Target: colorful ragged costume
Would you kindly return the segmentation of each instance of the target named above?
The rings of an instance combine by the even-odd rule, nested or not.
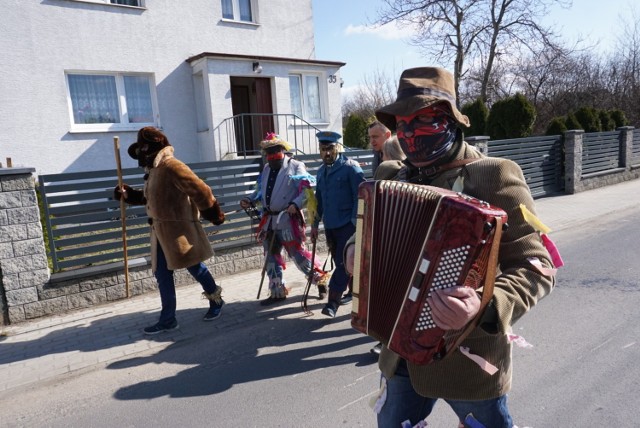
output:
[[[308,173],[304,164],[284,152],[290,150],[289,143],[274,134],[269,135],[260,143],[268,162],[258,180],[254,192],[246,198],[254,203],[259,201],[262,206],[262,216],[258,229],[258,238],[263,244],[265,252],[266,273],[269,279],[269,297],[260,303],[266,305],[285,299],[289,291],[286,287],[283,272],[286,266],[282,253],[283,248],[301,271],[308,276],[312,268],[311,253],[305,246],[305,220],[301,209],[306,205],[308,209],[315,212],[315,199],[312,188],[316,179]],[[326,295],[326,285],[330,275],[323,271],[320,262],[316,260],[313,264],[313,277],[312,282],[318,286],[321,299]],[[295,214],[291,214],[291,205],[295,206]]]

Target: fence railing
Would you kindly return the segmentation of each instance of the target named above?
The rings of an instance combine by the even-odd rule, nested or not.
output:
[[[562,147],[563,139],[562,135],[552,136],[535,137],[504,140],[491,140],[488,146],[488,155],[496,157],[507,158],[519,164],[522,170],[532,194],[535,197],[561,192],[564,188],[563,169],[564,160]]]
[[[630,161],[631,165],[640,165],[640,132],[634,132],[633,135],[633,140],[631,153],[631,157]]]
[[[293,146],[293,152],[297,154],[303,154],[316,152],[315,148],[317,144],[316,135],[320,130],[303,119],[293,114],[273,114],[247,113],[230,117],[221,122],[213,131],[214,141],[210,142],[218,148],[218,159],[224,160],[250,156],[260,156],[259,144],[268,132],[276,132]]]
[[[582,170],[582,175],[584,176],[589,174],[598,173],[620,167],[620,147],[619,132],[615,131],[609,132],[589,133],[583,135]]]
[[[46,175],[39,175],[39,190],[43,203],[46,231],[49,243],[49,254],[54,272],[105,264],[124,259],[122,235],[120,204],[113,199],[113,191],[118,182],[115,169],[89,172]],[[211,187],[222,208],[227,213],[227,220],[219,227],[203,220],[204,228],[214,249],[241,246],[255,241],[255,224],[238,206],[239,199],[252,192],[263,166],[261,157],[189,164],[190,168]],[[127,206],[125,211],[126,225],[127,255],[132,258],[150,255],[147,215],[143,206]],[[144,186],[143,171],[137,167],[122,170],[124,182],[135,188]],[[371,152],[367,150],[349,151],[350,157],[362,163],[367,177],[371,176]],[[317,154],[295,156],[305,163],[310,173],[314,175],[322,162]]]

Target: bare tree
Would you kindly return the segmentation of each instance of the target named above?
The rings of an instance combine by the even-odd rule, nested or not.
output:
[[[379,69],[375,69],[369,74],[364,75],[363,80],[351,95],[345,98],[342,108],[342,117],[347,119],[349,115],[355,114],[367,120],[373,118],[376,110],[395,101],[397,90],[397,79],[391,77]]]
[[[558,4],[565,6],[570,3],[566,0],[384,0],[386,8],[379,13],[377,24],[384,24],[398,20],[400,24],[416,26],[417,34],[411,41],[441,61],[453,61],[457,96],[460,82],[470,67],[465,64],[482,61],[483,65],[480,75],[480,97],[486,101],[492,74],[497,57],[501,55],[508,56],[510,51],[516,47],[542,44],[551,49],[555,49],[554,34],[551,30],[541,25],[539,21],[548,11],[551,5]]]

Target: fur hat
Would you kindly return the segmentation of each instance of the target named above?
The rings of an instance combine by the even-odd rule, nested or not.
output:
[[[462,114],[456,107],[456,100],[454,78],[452,74],[445,69],[434,67],[422,67],[404,70],[400,78],[396,101],[379,109],[376,113],[377,119],[393,131],[397,128],[395,116],[408,116],[419,110],[437,103],[446,103],[449,107],[453,117],[459,124],[469,127],[470,123],[468,117]]]
[[[150,152],[158,152],[163,148],[170,145],[170,144],[166,136],[157,128],[151,126],[142,128],[138,132],[137,137],[137,141],[129,146],[128,153],[131,158],[138,160],[138,153],[141,145],[148,144],[151,148]]]
[[[262,150],[266,150],[266,149],[274,147],[279,146],[283,147],[285,151],[289,151],[292,149],[291,145],[287,141],[283,139],[278,135],[272,132],[266,134],[265,139],[260,142],[260,146]]]

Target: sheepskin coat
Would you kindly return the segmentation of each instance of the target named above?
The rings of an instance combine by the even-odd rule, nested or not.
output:
[[[161,245],[170,270],[190,267],[213,256],[213,251],[199,219],[199,211],[211,208],[216,202],[209,186],[205,183],[186,165],[173,156],[174,149],[171,145],[162,149],[154,159],[153,167],[149,169],[144,188],[144,194],[146,201],[146,211],[151,223],[151,243],[152,271],[156,271],[157,243]]]

